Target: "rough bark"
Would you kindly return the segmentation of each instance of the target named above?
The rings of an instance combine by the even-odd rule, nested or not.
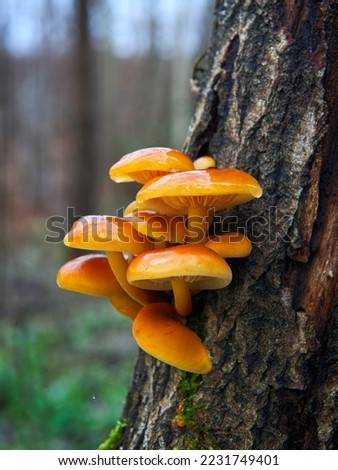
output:
[[[140,352],[124,412],[127,422],[118,445],[130,449],[328,449],[337,448],[337,355],[338,351],[337,314],[338,243],[337,238],[337,66],[337,9],[333,2],[298,1],[270,2],[262,0],[232,1],[216,1],[214,26],[210,46],[193,80],[194,89],[199,93],[196,111],[191,124],[184,149],[194,157],[209,153],[217,158],[219,166],[234,166],[252,173],[265,189],[262,199],[232,210],[231,214],[238,217],[237,227],[246,229],[255,246],[249,259],[230,262],[235,278],[227,289],[203,294],[195,300],[190,326],[201,333],[212,358],[213,371],[202,379],[175,370]]]

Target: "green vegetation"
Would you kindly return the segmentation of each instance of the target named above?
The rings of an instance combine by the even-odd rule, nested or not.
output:
[[[182,400],[180,403],[178,411],[172,422],[174,428],[181,429],[179,438],[182,444],[175,449],[194,450],[199,450],[212,449],[213,445],[212,440],[204,423],[203,410],[205,406],[201,401],[196,402],[196,398],[195,395],[203,383],[203,376],[181,371],[180,374],[180,381],[177,386],[177,390]]]
[[[102,442],[121,415],[124,400],[132,373],[136,349],[130,330],[131,322],[114,311],[106,300],[63,291],[56,286],[55,280],[57,269],[65,261],[57,259],[58,246],[43,244],[34,250],[31,239],[26,249],[17,250],[16,257],[10,259],[16,270],[7,269],[8,301],[8,315],[0,317],[0,449],[95,449]]]
[[[124,341],[128,342],[125,325],[109,307],[95,306],[90,302],[86,310],[70,312],[72,327],[59,325],[55,327],[49,318],[44,319],[40,317],[23,328],[18,328],[8,325],[1,329],[1,342],[4,346],[0,351],[1,414],[0,421],[0,447],[16,449],[91,449],[97,446],[120,416],[123,402],[132,370],[132,358],[129,353],[125,358],[122,349],[119,353],[118,346]]]
[[[118,421],[116,425],[111,431],[107,439],[99,446],[99,450],[113,450],[118,448],[118,442],[121,436],[123,430],[126,426],[127,425],[127,421],[125,420],[121,420],[123,421]]]
[[[178,413],[174,419],[180,422],[181,424],[190,425],[194,422],[194,414],[197,409],[203,408],[203,404],[195,405],[194,400],[194,395],[203,383],[203,379],[201,375],[181,371],[180,374],[181,379],[177,386],[177,389],[183,399],[180,404],[180,409]]]

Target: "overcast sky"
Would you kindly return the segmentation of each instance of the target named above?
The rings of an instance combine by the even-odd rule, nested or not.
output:
[[[150,23],[152,19],[155,32],[155,41],[157,52],[165,57],[170,56],[177,50],[190,54],[196,54],[200,42],[199,37],[202,33],[204,27],[208,27],[210,15],[208,13],[213,7],[213,0],[195,0],[191,2],[184,2],[180,0],[94,0],[103,7],[96,10],[96,14],[92,16],[92,31],[98,45],[107,43],[113,48],[116,55],[125,57],[146,52],[150,46]],[[49,46],[62,50],[67,42],[67,36],[69,25],[68,19],[72,12],[72,0],[0,0],[0,12],[2,35],[9,50],[13,53],[19,55],[30,54],[40,48],[48,41]]]

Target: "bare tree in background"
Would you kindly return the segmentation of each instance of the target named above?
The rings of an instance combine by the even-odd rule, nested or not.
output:
[[[89,21],[92,4],[92,0],[74,0],[74,10],[76,19],[75,42],[73,52],[73,74],[71,74],[71,84],[70,95],[72,105],[70,123],[73,129],[72,141],[71,172],[68,205],[75,207],[76,215],[82,215],[95,212],[95,197],[97,158],[95,151],[95,108],[94,75],[95,69],[94,64]]]
[[[199,92],[197,107],[187,138],[184,150],[195,157],[209,153],[217,158],[219,166],[234,166],[252,173],[264,188],[262,199],[231,211],[239,218],[238,227],[246,227],[256,243],[249,259],[231,262],[235,278],[229,288],[199,296],[190,319],[190,326],[200,332],[212,358],[213,371],[203,378],[179,372],[140,352],[123,415],[127,422],[117,446],[130,449],[332,449],[338,447],[337,384],[338,331],[337,326],[337,278],[338,274],[337,207],[338,164],[337,159],[337,71],[338,45],[337,10],[333,1],[285,1],[281,2],[217,0],[215,8],[215,17],[210,46],[206,54],[204,72],[195,77],[194,86]]]

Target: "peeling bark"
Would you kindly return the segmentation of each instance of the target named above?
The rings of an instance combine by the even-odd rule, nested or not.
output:
[[[225,289],[204,294],[195,299],[189,326],[206,332],[204,342],[212,357],[213,369],[193,395],[194,407],[191,418],[183,428],[172,423],[185,398],[178,384],[188,379],[175,370],[140,352],[124,412],[128,424],[121,436],[120,447],[131,449],[303,449],[337,449],[337,361],[338,345],[337,312],[338,247],[337,234],[337,183],[338,179],[337,150],[337,11],[333,1],[300,1],[268,2],[264,0],[229,1],[217,0],[214,25],[210,46],[203,60],[204,71],[193,78],[193,88],[199,92],[196,111],[189,129],[184,150],[195,158],[205,153],[216,157],[219,166],[234,166],[253,174],[263,186],[264,194],[261,199],[234,209],[224,216],[237,216],[237,229],[245,230],[255,245],[251,256],[245,260],[229,260],[234,274],[233,283]],[[222,224],[225,229],[230,219]]]

